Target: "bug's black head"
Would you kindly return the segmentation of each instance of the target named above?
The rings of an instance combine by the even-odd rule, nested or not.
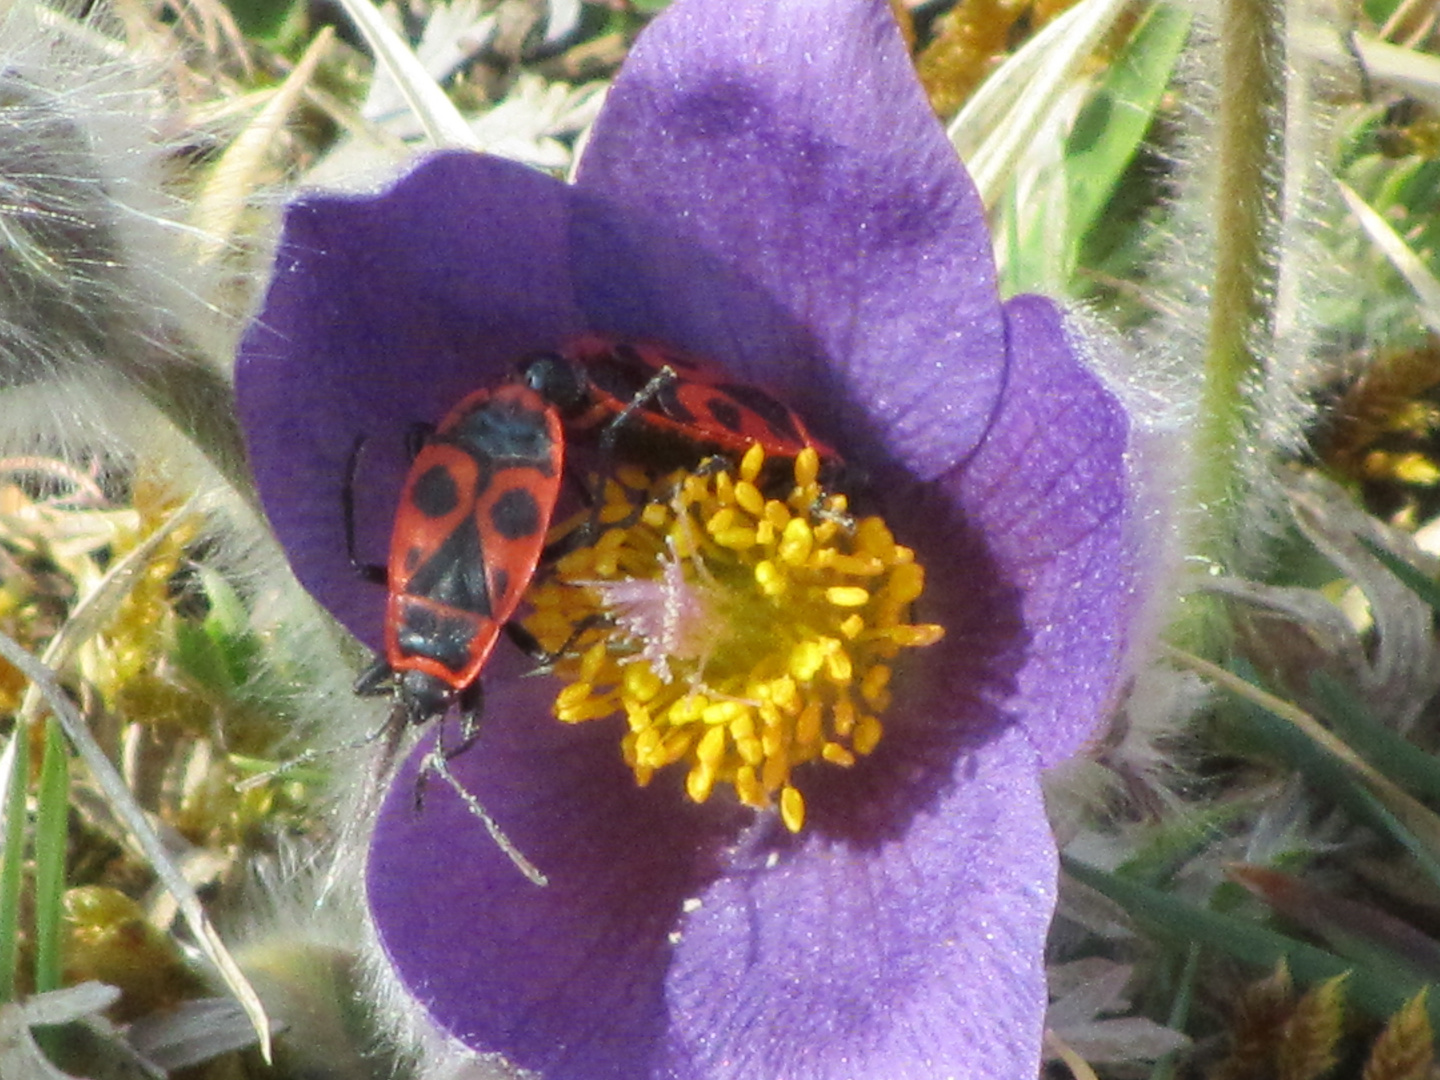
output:
[[[520,375],[525,384],[563,413],[573,412],[586,405],[587,397],[585,379],[577,364],[556,352],[538,352],[520,362]]]
[[[444,714],[455,699],[455,689],[434,675],[410,668],[402,673],[399,680],[398,695],[406,723],[414,725],[421,725]]]

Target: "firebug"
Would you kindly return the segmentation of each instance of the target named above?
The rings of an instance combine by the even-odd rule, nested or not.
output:
[[[840,464],[838,452],[813,435],[800,417],[790,408],[761,387],[733,380],[717,365],[697,355],[661,344],[590,333],[572,338],[555,350],[534,354],[522,361],[521,379],[559,409],[570,433],[599,431],[606,445],[622,444],[621,451],[641,453],[655,466],[694,464],[697,448],[736,459],[757,442],[769,458],[787,462],[806,448],[814,448],[826,465]]]
[[[480,672],[519,604],[539,562],[560,489],[564,462],[564,439],[556,406],[523,384],[514,382],[466,395],[420,443],[401,491],[386,567],[360,564],[353,551],[353,490],[347,482],[343,501],[351,559],[363,577],[389,586],[384,628],[386,653],[356,681],[357,694],[379,693],[391,685],[396,697],[393,740],[405,724],[423,724],[459,704],[464,732],[460,746],[435,750],[421,771],[436,772],[459,792],[521,869],[538,877],[470,793],[451,777],[445,762],[471,744],[481,700]]]

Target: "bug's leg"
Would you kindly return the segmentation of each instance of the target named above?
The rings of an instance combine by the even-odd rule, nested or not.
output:
[[[668,365],[664,365],[604,427],[599,440],[599,456],[601,461],[614,462],[617,442],[625,427],[639,411],[677,381],[677,373]],[[583,500],[592,508],[588,521],[574,532],[572,546],[584,546],[592,543],[601,531],[600,515],[604,502],[605,475],[597,473],[590,478],[587,495]],[[643,506],[632,517],[616,524],[625,527],[637,520]]]
[[[550,673],[556,662],[569,654],[580,638],[588,631],[599,627],[612,625],[613,621],[609,616],[599,613],[594,613],[578,621],[563,644],[557,650],[547,651],[534,636],[519,623],[512,621],[505,624],[504,631],[513,644],[534,661],[536,665],[527,675],[541,675]]]
[[[451,760],[469,749],[479,737],[480,729],[479,721],[483,710],[483,691],[481,682],[477,680],[459,692],[458,699],[460,719],[460,742],[453,747],[443,750],[443,756],[446,761]],[[437,739],[437,750],[442,749]]]
[[[377,657],[362,671],[353,684],[353,692],[358,696],[378,696],[391,690],[389,683],[393,680],[395,672],[385,657]]]
[[[635,395],[631,400],[606,426],[600,437],[600,449],[603,456],[613,457],[615,446],[622,428],[640,410],[661,394],[678,380],[678,374],[668,364],[663,366]]]
[[[408,426],[405,435],[405,448],[408,460],[413,461],[417,457],[425,442],[434,434],[436,425],[424,422],[414,422]]]
[[[341,504],[344,526],[347,557],[353,570],[362,580],[374,584],[387,584],[388,574],[386,567],[376,564],[362,563],[357,556],[355,542],[355,510],[354,487],[360,452],[367,439],[362,434],[355,439],[347,459],[344,482],[341,491]]]
[[[463,753],[473,745],[479,736],[479,716],[483,707],[482,683],[478,680],[461,690],[455,699],[459,707],[460,729],[460,742],[452,747],[445,744],[445,717],[441,716],[436,734],[435,746],[426,757],[416,777],[415,792],[415,807],[418,812],[423,806],[425,780],[428,773],[441,771],[435,767],[435,762],[447,762]]]

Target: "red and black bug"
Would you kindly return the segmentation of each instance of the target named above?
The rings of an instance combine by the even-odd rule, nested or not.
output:
[[[388,566],[360,564],[353,551],[353,484],[346,482],[344,508],[351,561],[366,579],[389,586],[384,628],[386,653],[357,680],[356,693],[379,693],[392,685],[397,699],[392,739],[405,724],[422,724],[458,704],[462,715],[462,742],[456,747],[438,749],[426,763],[462,795],[522,870],[533,871],[470,794],[451,777],[444,763],[471,744],[481,701],[480,674],[497,641],[517,609],[539,562],[560,490],[565,444],[556,407],[523,384],[510,383],[468,394],[420,443],[403,486],[393,528]]]
[[[732,380],[721,367],[696,355],[664,345],[591,333],[572,338],[556,350],[534,354],[521,363],[524,382],[558,407],[570,432],[600,431],[605,449],[620,448],[623,454],[642,454],[655,466],[694,464],[698,450],[736,458],[758,442],[770,459],[792,460],[804,449],[813,448],[828,466],[841,464],[837,451],[813,435],[793,410],[761,387]]]

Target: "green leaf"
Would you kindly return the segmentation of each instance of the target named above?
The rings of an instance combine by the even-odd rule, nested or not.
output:
[[[1390,779],[1420,797],[1440,801],[1440,760],[1391,729],[1375,721],[1363,704],[1340,682],[1324,672],[1318,671],[1311,675],[1310,686],[1323,708],[1325,717],[1352,748]]]
[[[1062,856],[1063,869],[1077,880],[1116,902],[1151,935],[1182,948],[1194,943],[1264,969],[1272,969],[1283,960],[1298,983],[1310,986],[1349,972],[1346,988],[1353,1004],[1375,1018],[1386,1018],[1402,1007],[1424,984],[1406,972],[1392,969],[1380,970],[1361,964],[1353,964],[1325,950],[1292,939],[1251,922],[1211,912],[1181,899]],[[1432,1005],[1432,1021],[1437,1016]]]
[[[253,678],[263,646],[251,630],[250,615],[243,602],[228,581],[213,569],[202,566],[196,570],[211,608],[201,625],[183,621],[178,624],[173,659],[183,673],[199,685],[225,698],[231,698]]]
[[[1435,581],[1395,553],[1375,543],[1367,537],[1357,536],[1356,538],[1360,544],[1424,602],[1436,610],[1440,612],[1440,584]]]
[[[16,725],[7,748],[10,767],[6,782],[4,848],[0,866],[0,1004],[15,999],[17,987],[21,897],[25,880],[23,872],[27,826],[26,799],[28,784],[32,725],[21,723]]]
[[[60,988],[63,974],[62,939],[69,803],[69,750],[59,722],[53,718],[46,721],[44,728],[45,743],[39,784],[35,833],[35,936],[36,958],[35,989],[41,993]]]
[[[246,36],[264,41],[273,41],[280,37],[283,29],[304,6],[293,0],[227,0],[227,4],[238,26]]]
[[[1083,238],[1096,223],[1144,139],[1189,34],[1191,17],[1188,11],[1160,3],[1146,14],[1077,118],[1065,148],[1069,203],[1068,220],[1071,243],[1069,265],[1073,271]]]
[[[1352,767],[1314,741],[1296,725],[1248,701],[1242,701],[1240,711],[1249,723],[1251,730],[1276,758],[1306,777],[1312,787],[1346,808],[1358,820],[1369,824],[1401,844],[1415,860],[1418,867],[1440,887],[1440,853],[1431,842],[1423,822],[1409,823],[1401,817],[1412,808],[1393,806],[1393,800],[1383,801],[1362,782]],[[1414,808],[1429,813],[1416,803]]]

